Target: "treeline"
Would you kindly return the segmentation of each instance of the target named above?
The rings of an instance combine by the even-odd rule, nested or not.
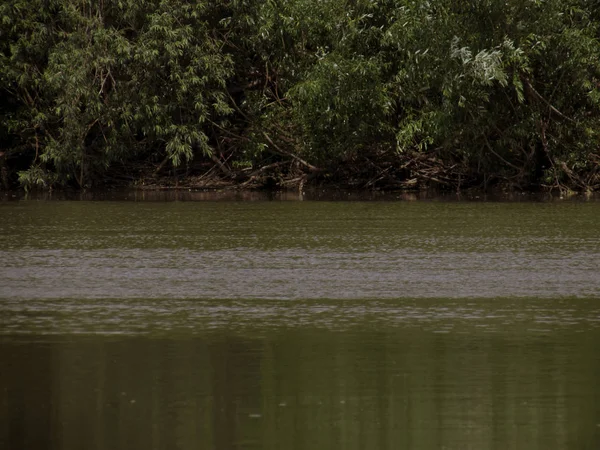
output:
[[[283,186],[311,182],[338,182],[359,187],[416,188],[428,185],[451,188],[500,185],[516,189],[552,188],[586,190],[600,189],[600,2],[594,0],[192,0],[4,0],[0,5],[0,166],[2,187],[20,184],[27,188],[69,186],[80,188],[168,176],[220,180],[246,186],[265,184]]]

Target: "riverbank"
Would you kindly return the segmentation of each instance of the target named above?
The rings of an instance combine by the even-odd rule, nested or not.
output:
[[[0,191],[0,202],[29,201],[79,201],[90,202],[105,201],[160,202],[244,202],[295,201],[337,202],[341,201],[360,202],[443,202],[451,203],[460,202],[526,202],[530,203],[565,202],[600,202],[600,193],[575,193],[561,194],[557,192],[511,192],[496,190],[485,192],[478,190],[468,190],[460,192],[452,192],[433,190],[407,191],[363,190],[305,186],[305,190],[289,189],[270,190],[262,189],[240,189],[230,186],[215,189],[185,187],[181,185],[156,187],[151,186],[80,190],[66,189],[47,191],[36,190],[27,192],[23,190]]]
[[[590,173],[552,179],[541,180],[532,175],[522,173],[517,176],[501,171],[487,171],[466,160],[449,159],[431,152],[424,153],[365,152],[337,160],[311,164],[291,153],[285,157],[272,155],[250,162],[242,162],[230,155],[224,156],[200,157],[178,167],[163,162],[147,161],[136,161],[111,167],[100,177],[90,178],[84,190],[75,185],[53,185],[45,181],[37,186],[43,190],[71,188],[82,191],[104,189],[179,190],[290,191],[302,192],[308,190],[344,191],[405,192],[416,193],[428,191],[448,193],[472,192],[493,194],[504,193],[554,193],[560,195],[579,193],[590,193],[600,189],[600,179],[597,166]]]

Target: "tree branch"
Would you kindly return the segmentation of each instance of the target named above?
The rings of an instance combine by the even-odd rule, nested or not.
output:
[[[575,120],[565,115],[556,108],[547,100],[535,89],[527,78],[522,77],[523,82],[525,83],[531,93],[536,99],[544,104],[549,108],[552,113],[565,120],[575,123]]]
[[[282,149],[275,144],[266,132],[263,131],[262,133],[275,150],[279,153],[290,157],[298,162],[307,168],[312,172],[317,172],[322,169],[316,167],[305,161],[296,155],[292,153]]]

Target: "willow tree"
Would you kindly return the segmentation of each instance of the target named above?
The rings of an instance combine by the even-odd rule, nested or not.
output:
[[[231,70],[230,60],[221,50],[222,43],[215,38],[208,24],[208,2],[184,2],[172,0],[101,2],[54,0],[37,2],[13,0],[1,5],[0,15],[9,34],[2,52],[1,77],[3,87],[18,104],[13,107],[10,132],[19,138],[19,148],[31,154],[31,167],[20,174],[23,185],[63,183],[73,181],[80,187],[86,186],[113,163],[138,157],[140,152],[163,152],[175,166],[196,153],[210,153],[206,131],[208,122],[227,114],[230,110],[226,102],[225,85]]]
[[[449,1],[424,2],[407,0],[338,1],[336,9],[344,12],[330,18],[329,42],[319,48],[313,65],[289,92],[309,148],[327,158],[380,147],[406,155],[414,152],[434,155],[449,168],[460,164],[473,181],[501,180],[520,188],[543,184],[550,186],[569,185],[584,189],[598,184],[598,137],[600,72],[598,18],[593,7],[583,0],[511,1],[490,0],[466,4]]]
[[[523,189],[537,186],[587,188],[600,187],[600,74],[600,9],[588,0],[484,0],[473,2],[402,0],[220,0],[216,1],[156,0],[106,0],[102,2],[55,0],[7,0],[0,5],[0,87],[9,97],[0,107],[0,141],[27,163],[20,179],[25,185],[67,183],[85,187],[122,161],[137,161],[151,158],[155,167],[163,162],[177,165],[190,158],[215,152],[239,167],[282,167],[288,160],[308,171],[320,166],[325,174],[342,165],[360,173],[365,162],[381,169],[389,179],[434,179],[418,165],[430,160],[447,175],[445,181],[450,187],[463,182],[482,185],[497,181]]]

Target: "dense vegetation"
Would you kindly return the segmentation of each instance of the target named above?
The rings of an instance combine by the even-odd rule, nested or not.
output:
[[[591,190],[600,188],[600,2],[593,0],[353,0],[4,0],[0,5],[0,165],[4,189],[16,182],[28,188],[62,186],[83,188],[113,183],[152,181],[161,176],[199,185],[220,179],[240,185],[271,184],[285,186],[306,182],[338,182],[362,187],[415,188],[430,184],[451,188],[500,185],[516,189],[549,188]]]

